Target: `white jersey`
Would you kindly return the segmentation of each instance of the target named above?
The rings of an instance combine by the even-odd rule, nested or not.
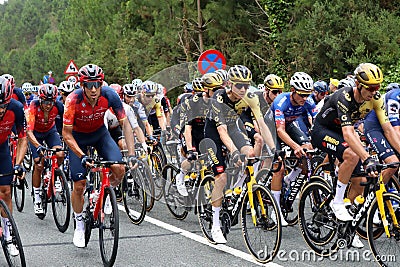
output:
[[[105,112],[104,121],[105,126],[109,129],[113,129],[119,126],[119,122],[117,118],[113,112],[109,109]],[[123,106],[127,117],[129,122],[131,125],[132,129],[139,127],[138,124],[137,119],[132,107],[127,104],[123,102]]]

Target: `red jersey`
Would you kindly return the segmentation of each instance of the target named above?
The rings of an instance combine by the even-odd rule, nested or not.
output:
[[[15,99],[11,99],[10,103],[8,104],[7,109],[4,115],[0,120],[0,145],[6,142],[8,138],[11,134],[13,127],[15,124],[18,138],[26,137],[25,125],[26,123],[24,113],[23,105]]]
[[[56,101],[48,113],[48,117],[45,119],[45,114],[40,105],[40,100],[33,100],[30,105],[27,111],[27,131],[48,132],[55,124],[55,120],[58,114],[62,118],[64,110],[63,105],[60,101]]]

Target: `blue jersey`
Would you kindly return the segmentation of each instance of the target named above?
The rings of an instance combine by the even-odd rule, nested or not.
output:
[[[384,103],[387,115],[392,126],[400,126],[400,120],[399,116],[400,108],[400,89],[394,89],[383,95]],[[373,110],[365,117],[365,122],[367,122],[371,125],[380,126],[380,124],[376,114],[374,110]]]
[[[281,125],[285,124],[286,125],[291,122],[295,120],[305,112],[308,112],[314,119],[317,113],[317,112],[315,103],[308,98],[303,106],[295,106],[291,104],[290,97],[291,92],[286,92],[288,93],[283,93],[278,95],[274,100],[271,106],[271,109],[275,117],[275,121],[277,125]]]

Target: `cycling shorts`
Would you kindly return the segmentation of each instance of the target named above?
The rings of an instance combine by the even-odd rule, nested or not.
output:
[[[49,148],[53,148],[56,146],[62,147],[61,142],[60,136],[55,125],[47,132],[41,132],[33,131],[33,133],[35,137],[40,144],[44,146],[44,142]],[[30,150],[31,148],[32,158],[34,159],[39,158],[39,154],[37,153],[37,149],[33,144],[29,142]]]
[[[89,146],[93,146],[96,150],[100,158],[107,161],[122,161],[122,155],[117,145],[113,140],[107,128],[103,124],[103,126],[94,132],[88,133],[82,133],[73,131],[73,136],[81,150],[86,154]],[[81,159],[69,148],[69,158],[70,162],[71,178],[73,181],[77,181],[86,179],[87,170],[81,164]]]
[[[0,157],[1,161],[0,168],[0,174],[4,174],[13,173],[12,159],[11,157],[9,145],[8,141],[7,141],[0,145]],[[13,174],[9,175],[0,177],[0,186],[5,185],[11,185],[12,180],[13,178]]]
[[[121,126],[118,125],[118,126],[112,129],[109,129],[110,134],[112,138],[115,142],[117,145],[119,141],[120,140],[124,137],[123,134],[121,127]],[[127,121],[126,123],[128,123]]]
[[[301,130],[297,121],[292,121],[285,126],[285,130],[286,132],[290,137],[293,141],[300,145],[304,145],[305,144],[310,143],[309,137]],[[281,150],[282,149],[280,143],[283,142],[278,136],[277,149],[277,150]]]

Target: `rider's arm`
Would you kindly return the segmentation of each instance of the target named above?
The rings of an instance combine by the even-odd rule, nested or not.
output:
[[[22,164],[22,163],[24,159],[25,154],[27,150],[27,147],[28,141],[26,137],[22,137],[24,138],[18,138],[17,144],[17,148],[16,163],[18,165]]]
[[[392,126],[390,122],[388,122],[381,125],[384,132],[384,134],[387,139],[392,147],[398,152],[400,152],[400,144],[399,140],[400,136],[395,130],[393,126]]]
[[[360,139],[358,137],[355,132],[353,124],[348,126],[343,126],[342,129],[344,139],[348,144],[351,149],[360,157],[362,161],[364,161],[370,156],[361,143]]]
[[[192,126],[190,125],[185,125],[185,129],[183,134],[185,139],[187,149],[190,150],[194,149],[193,148],[192,139]]]
[[[65,142],[72,151],[80,158],[81,158],[86,155],[85,154],[80,148],[77,143],[72,134],[72,130],[73,128],[71,124],[71,126],[67,125],[64,124],[62,132],[62,135]]]
[[[119,121],[124,134],[127,147],[128,151],[128,155],[133,155],[135,154],[134,137],[132,128],[130,123],[125,119]]]
[[[270,131],[263,118],[261,117],[257,119],[256,119],[259,129],[264,141],[272,151],[273,149],[274,151],[275,147],[274,139]]]
[[[276,124],[278,137],[286,144],[292,148],[294,150],[299,149],[300,147],[300,145],[295,142],[286,132],[285,128],[285,124],[278,123]]]
[[[230,137],[227,129],[227,125],[223,124],[217,127],[217,128],[220,138],[229,151],[231,153],[232,153],[237,150],[238,150]]]

